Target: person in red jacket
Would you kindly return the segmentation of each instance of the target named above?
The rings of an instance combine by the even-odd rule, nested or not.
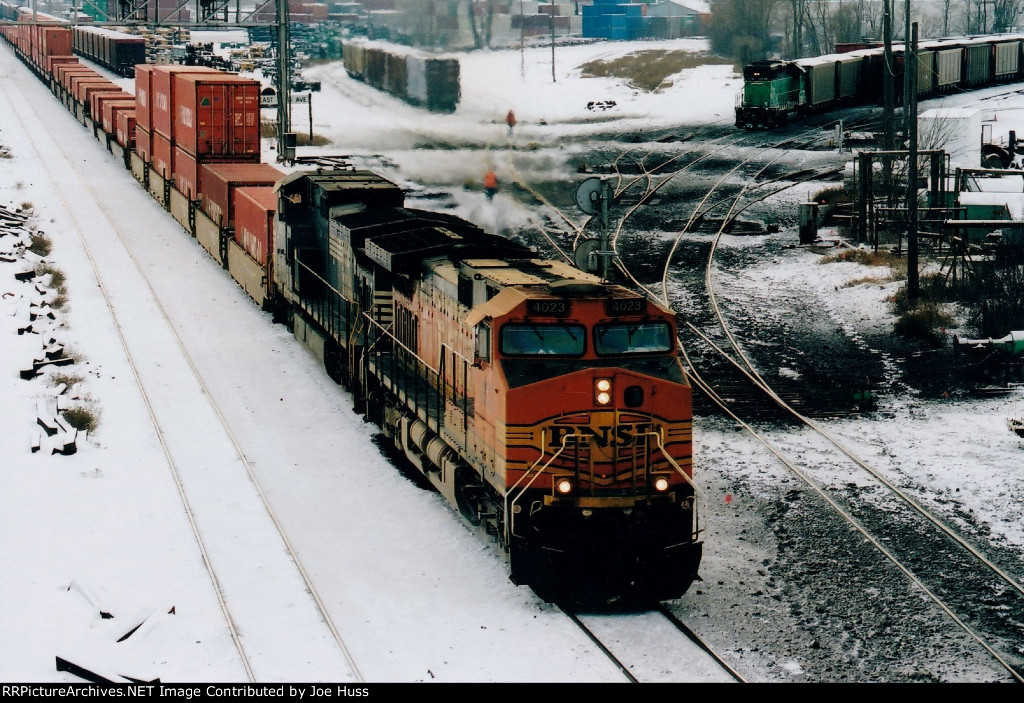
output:
[[[484,189],[488,199],[492,199],[498,188],[498,180],[496,175],[492,169],[488,169],[484,176],[483,181]]]
[[[508,127],[508,133],[510,137],[517,122],[514,112],[510,109],[507,114],[506,119],[506,123]]]

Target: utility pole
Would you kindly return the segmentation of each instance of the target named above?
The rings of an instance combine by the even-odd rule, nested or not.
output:
[[[556,6],[554,0],[552,0],[550,7],[549,21],[550,23],[551,53],[552,81],[557,82],[556,78],[555,63],[555,25],[554,14]]]
[[[917,215],[918,177],[917,157],[918,153],[917,136],[917,62],[918,22],[912,24],[912,33],[907,54],[907,81],[911,84],[906,109],[909,117],[907,124],[908,158],[907,209],[907,233],[908,239],[907,262],[907,296],[912,301],[916,301],[920,293],[918,262],[918,240],[917,233],[918,219]]]
[[[910,56],[911,50],[910,42],[911,32],[911,4],[910,0],[904,0],[905,17],[904,42],[904,74],[903,107],[903,123],[905,137],[909,139],[910,123],[912,118],[910,110],[911,83],[912,85]]]
[[[883,79],[883,149],[889,151],[893,149],[894,109],[894,92],[892,44],[892,31],[891,0],[883,0],[883,32],[884,54]]]
[[[290,29],[290,21],[288,5],[288,0],[276,0],[277,38],[278,51],[276,88],[278,99],[277,115],[278,121],[277,147],[279,159],[289,159],[288,151],[294,149],[294,142],[292,142],[290,113],[291,107]]]
[[[521,68],[521,76],[525,78],[525,27],[524,0],[520,0],[520,46]]]

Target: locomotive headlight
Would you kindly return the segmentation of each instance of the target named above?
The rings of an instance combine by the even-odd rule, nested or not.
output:
[[[664,492],[668,490],[670,484],[668,478],[662,476],[658,477],[654,480],[654,489],[658,492]]]
[[[558,478],[555,483],[555,489],[558,494],[563,495],[567,495],[571,493],[573,489],[573,485],[571,480],[567,478]]]
[[[611,393],[612,385],[611,379],[603,378],[595,380],[595,402],[599,405],[610,405],[612,397]]]

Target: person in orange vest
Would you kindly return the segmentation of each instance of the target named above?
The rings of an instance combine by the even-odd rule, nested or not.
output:
[[[484,176],[483,181],[484,188],[486,195],[489,200],[492,199],[498,188],[498,180],[496,175],[492,169],[488,169]]]
[[[507,114],[506,119],[506,123],[508,127],[508,133],[510,137],[517,122],[514,112],[510,109]]]

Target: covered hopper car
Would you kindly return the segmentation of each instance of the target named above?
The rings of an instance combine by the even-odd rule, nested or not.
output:
[[[827,112],[848,105],[880,104],[883,99],[883,73],[886,68],[883,46],[876,43],[839,46],[836,54],[793,60],[772,60],[753,62],[743,69],[744,84],[735,111],[735,126],[748,129],[773,128],[804,115]],[[972,90],[1000,83],[1024,80],[1024,35],[1005,34],[985,36],[943,39],[920,42],[917,51],[916,92],[919,99],[953,91]],[[905,76],[905,45],[896,44],[892,46],[894,95],[897,103],[902,102]]]

